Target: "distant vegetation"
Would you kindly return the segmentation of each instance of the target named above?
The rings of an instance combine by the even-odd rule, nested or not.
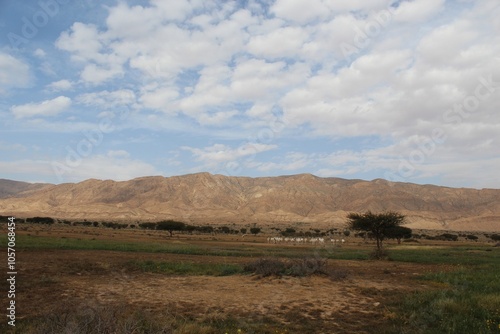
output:
[[[247,228],[225,226],[193,225],[183,222],[170,219],[156,222],[123,222],[109,221],[71,220],[37,216],[26,218],[16,218],[16,223],[22,223],[37,224],[49,226],[56,224],[62,224],[70,226],[79,226],[99,228],[124,229],[136,228],[146,230],[167,231],[171,237],[176,232],[187,234],[239,234],[244,235],[248,233],[255,235],[264,232],[262,228],[254,226]],[[301,230],[294,227],[278,228],[280,227],[270,227],[270,232],[277,233],[285,237],[320,237],[331,236],[363,238],[363,239],[378,240],[369,224],[363,229],[354,228],[348,223],[346,228],[333,228],[325,230],[314,228],[307,230]],[[424,233],[416,234],[410,229],[403,226],[397,226],[385,229],[379,242],[382,244],[383,240],[392,239],[399,241],[418,242],[418,239],[449,241],[457,241],[461,239],[468,241],[479,241],[479,237],[473,234],[461,233],[456,234],[450,233],[444,233],[436,235],[429,235]],[[484,236],[492,241],[500,241],[500,234],[484,234]],[[10,216],[4,216],[0,215],[0,223],[7,223]],[[355,213],[360,217],[367,214],[361,214]]]

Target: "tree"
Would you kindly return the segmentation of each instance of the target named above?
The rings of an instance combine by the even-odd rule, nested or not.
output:
[[[386,237],[390,239],[396,239],[399,245],[401,243],[401,239],[406,238],[404,239],[408,239],[412,237],[412,230],[409,228],[401,226],[396,226],[386,230]]]
[[[370,232],[376,240],[376,250],[374,256],[381,259],[384,255],[383,246],[383,240],[391,234],[390,230],[405,223],[405,216],[395,212],[390,211],[376,214],[369,211],[362,214],[356,213],[349,213],[348,215],[347,228],[353,230]]]
[[[262,229],[257,227],[254,227],[250,228],[250,233],[255,235],[258,234],[261,230]]]
[[[245,228],[241,228],[240,231],[242,234],[246,234],[247,233],[247,229]]]
[[[173,231],[180,231],[184,230],[185,226],[185,224],[184,223],[172,220],[164,220],[166,221],[161,221],[157,223],[157,230],[167,230],[171,236],[173,235]]]

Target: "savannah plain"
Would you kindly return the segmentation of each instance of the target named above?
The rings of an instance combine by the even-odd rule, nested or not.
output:
[[[459,237],[457,241],[429,240],[440,231],[413,231],[431,237],[385,242],[390,257],[384,260],[369,259],[375,242],[351,235],[325,236],[325,244],[269,243],[268,237],[277,235],[277,230],[269,226],[264,226],[259,234],[176,232],[171,236],[165,231],[130,228],[119,229],[100,226],[75,226],[58,222],[50,225],[26,223],[17,223],[17,258],[16,325],[14,329],[3,320],[0,329],[2,333],[298,333],[500,333],[500,249],[488,234],[476,233],[477,241]],[[5,279],[1,282],[2,305],[6,305],[7,284]],[[293,265],[278,273],[269,272],[269,266]],[[6,238],[1,239],[2,250],[6,250]],[[344,243],[332,243],[331,239],[345,239]],[[1,224],[3,236],[7,225]]]

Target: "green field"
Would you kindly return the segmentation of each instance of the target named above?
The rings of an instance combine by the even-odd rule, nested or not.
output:
[[[381,261],[369,260],[372,247],[318,248],[308,252],[309,256],[341,262],[347,260],[361,263],[374,263],[381,268],[394,263],[416,263],[432,266],[433,270],[416,274],[412,279],[416,283],[424,283],[427,289],[406,294],[397,293],[387,297],[385,308],[386,317],[376,329],[376,333],[500,333],[500,248],[482,244],[450,244],[409,246],[392,244],[388,247],[389,259]],[[162,254],[180,254],[202,258],[206,256],[220,257],[220,263],[204,263],[200,261],[175,261],[131,260],[110,269],[117,271],[153,273],[159,275],[201,276],[249,275],[241,261],[265,258],[295,259],[304,257],[305,248],[262,244],[240,244],[217,242],[192,243],[188,241],[178,242],[129,242],[113,240],[100,240],[24,235],[18,235],[16,248],[19,255],[24,251],[50,250],[112,251],[121,253]],[[137,328],[132,333],[160,333],[165,321],[168,317],[170,333],[298,333],[308,327],[294,326],[283,326],[269,319],[247,320],[236,319],[229,317],[198,321],[170,315],[164,318],[135,312],[132,316]],[[47,321],[58,323],[61,319],[44,319],[35,317],[19,327],[15,333],[37,333],[33,328],[49,328]],[[99,316],[108,318],[93,321],[112,321],[115,310],[102,309]],[[58,279],[43,276],[37,283],[47,285],[56,284]],[[73,271],[98,271],[103,268],[77,268]],[[78,321],[80,314],[69,314],[66,318]],[[5,250],[6,240],[1,238],[0,245]],[[0,329],[4,333],[6,329],[3,323]]]

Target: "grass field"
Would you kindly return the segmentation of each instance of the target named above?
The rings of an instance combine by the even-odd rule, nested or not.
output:
[[[46,229],[27,224],[21,228],[16,238],[17,265],[19,273],[16,289],[17,321],[14,330],[4,320],[0,325],[0,333],[291,333],[500,333],[500,248],[485,243],[423,242],[416,245],[388,243],[389,259],[382,261],[369,260],[373,245],[351,237],[342,247],[301,245],[267,244],[264,236],[245,239],[232,236],[179,235],[169,238],[162,234],[135,231],[56,226]],[[299,274],[288,276],[286,269],[278,275],[258,275],[248,269],[260,259],[273,259],[265,263],[284,263],[301,264]],[[1,281],[2,305],[6,305],[7,282]],[[0,247],[6,251],[6,237],[0,239]],[[322,263],[328,270],[315,270],[318,263]]]

